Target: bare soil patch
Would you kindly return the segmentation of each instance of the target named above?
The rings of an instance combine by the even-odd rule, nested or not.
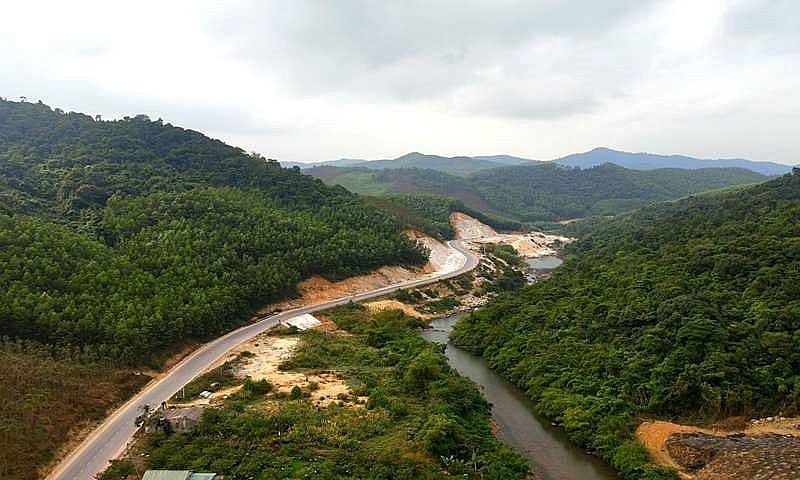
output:
[[[317,387],[310,392],[310,400],[316,404],[322,406],[348,398],[352,397],[350,389],[335,372],[318,372],[310,373],[280,370],[279,365],[290,358],[301,339],[297,336],[273,336],[265,332],[238,346],[225,357],[227,361],[235,359],[243,352],[250,352],[240,359],[234,371],[235,376],[242,379],[249,377],[253,380],[267,379],[273,386],[275,391],[289,393],[294,386],[309,390],[309,385],[315,383]],[[216,392],[204,404],[210,404],[220,400],[225,395],[229,395],[239,390],[242,386],[238,386]],[[195,403],[203,404],[202,400]]]
[[[648,450],[654,463],[677,469],[682,478],[698,480],[722,480],[744,478],[774,478],[779,479],[800,478],[800,418],[770,417],[743,422],[739,417],[720,422],[706,428],[663,421],[645,421],[636,429],[635,436]]]
[[[559,247],[573,241],[571,238],[555,235],[551,235],[540,232],[532,232],[526,233],[516,232],[500,233],[476,219],[460,212],[455,212],[451,214],[450,220],[456,232],[456,238],[468,240],[479,243],[501,243],[511,245],[520,256],[530,258],[556,254]]]
[[[299,297],[279,303],[267,305],[258,310],[258,314],[265,314],[280,310],[287,310],[346,296],[350,296],[395,284],[424,277],[426,274],[422,271],[396,266],[383,267],[369,274],[352,277],[336,282],[332,282],[319,276],[315,276],[298,283]]]
[[[428,264],[423,268],[423,272],[430,273],[451,270],[459,267],[464,258],[457,252],[444,243],[416,230],[407,230],[406,235],[424,245],[430,251]]]
[[[407,314],[407,315],[414,316],[427,320],[435,317],[432,315],[420,312],[410,305],[405,304],[397,300],[378,300],[364,303],[364,306],[371,312],[376,312],[388,310],[400,310]]]

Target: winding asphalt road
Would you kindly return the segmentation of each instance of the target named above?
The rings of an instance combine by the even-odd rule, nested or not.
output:
[[[136,431],[135,420],[143,405],[158,406],[169,399],[181,388],[238,345],[284,321],[299,315],[326,309],[352,301],[356,302],[383,295],[405,288],[421,286],[457,276],[472,270],[478,265],[478,257],[467,249],[460,240],[449,241],[448,245],[462,254],[464,258],[463,263],[456,269],[422,279],[389,286],[363,293],[295,309],[276,314],[240,328],[204,345],[176,365],[157,381],[150,384],[116,411],[59,464],[46,479],[51,480],[91,480],[108,466],[109,462],[123,452]]]

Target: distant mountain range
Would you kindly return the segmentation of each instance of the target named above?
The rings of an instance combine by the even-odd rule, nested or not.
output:
[[[453,175],[464,176],[479,171],[506,165],[512,165],[531,162],[525,159],[509,160],[516,158],[504,155],[488,157],[469,157],[465,156],[451,157],[424,154],[417,152],[412,152],[394,159],[368,160],[342,159],[330,161],[309,163],[291,162],[281,162],[282,166],[289,167],[297,166],[303,169],[323,166],[346,167],[357,167],[377,170],[382,169],[415,168],[431,169]]]
[[[587,152],[573,154],[550,161],[562,165],[583,168],[589,168],[607,163],[613,163],[633,170],[650,170],[662,168],[675,168],[690,169],[734,167],[747,169],[768,176],[782,175],[791,171],[792,166],[771,162],[764,162],[741,159],[701,159],[680,155],[662,155],[646,153],[633,153],[604,148],[596,148]],[[280,162],[285,167],[297,166],[302,169],[323,166],[346,167],[357,167],[373,169],[423,168],[435,170],[453,175],[465,176],[476,172],[509,165],[522,165],[545,162],[507,155],[446,157],[413,152],[394,159],[370,160],[348,159],[306,163],[296,162]]]
[[[630,169],[643,170],[651,170],[661,168],[676,168],[689,169],[734,167],[747,169],[768,176],[782,175],[791,171],[792,166],[771,162],[754,161],[745,159],[701,159],[680,155],[662,155],[646,153],[633,153],[604,148],[596,148],[587,152],[569,155],[553,161],[563,165],[584,168],[588,168],[606,163],[613,163]]]

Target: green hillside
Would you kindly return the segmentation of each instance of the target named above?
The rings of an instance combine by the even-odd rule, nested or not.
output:
[[[316,167],[303,171],[322,180],[327,184],[340,185],[353,192],[365,195],[383,195],[397,193],[418,193],[447,196],[461,201],[471,208],[493,213],[491,205],[482,198],[479,193],[466,179],[431,169],[408,168],[373,170],[357,167],[350,168],[340,167]]]
[[[461,177],[429,169],[404,168],[372,171],[363,168],[317,167],[305,171],[329,184],[339,184],[352,191],[370,195],[384,195],[392,193],[419,193],[443,195],[459,200],[468,208],[494,215],[526,222],[559,220],[591,216],[613,215],[639,208],[653,202],[679,198],[687,195],[730,186],[765,181],[767,177],[745,169],[733,168],[632,170],[611,164],[584,169],[566,167],[548,162],[486,169]]]
[[[457,343],[483,355],[491,365],[524,389],[536,404],[539,411],[563,427],[575,442],[597,451],[628,478],[672,478],[647,464],[646,452],[630,438],[632,430],[639,416],[700,421],[731,415],[790,415],[800,408],[800,221],[800,170],[794,173],[742,191],[712,196],[703,196],[650,207],[611,221],[568,249],[568,259],[552,278],[495,300],[458,323],[454,337]]]
[[[612,164],[606,164],[586,169],[563,167],[550,163],[522,166],[509,166],[476,173],[467,179],[491,206],[503,212],[514,212],[516,218],[528,221],[573,218],[595,215],[611,215],[635,209],[653,202],[678,198],[690,194],[737,184],[753,183],[765,180],[764,176],[747,170],[736,168],[711,168],[694,170],[678,169],[662,169],[646,171],[628,169]]]
[[[401,233],[401,223],[342,188],[325,186],[322,182],[197,133],[139,116],[111,122],[96,121],[87,115],[50,110],[46,105],[0,101],[0,338],[11,339],[2,352],[18,357],[35,351],[38,372],[64,361],[80,365],[52,372],[66,377],[57,382],[38,382],[22,374],[5,379],[0,394],[0,454],[0,478],[37,478],[36,467],[55,453],[70,429],[126,395],[121,389],[110,391],[107,397],[85,402],[92,410],[81,410],[75,403],[50,405],[35,399],[59,396],[62,385],[78,385],[90,392],[104,367],[112,377],[131,366],[155,366],[182,345],[211,338],[245,322],[257,306],[293,295],[297,281],[317,273],[335,279],[386,264],[417,264],[425,261],[425,252]],[[38,446],[22,463],[13,460],[34,437]],[[32,410],[20,417],[16,405],[30,405]],[[5,435],[25,431],[27,435]]]
[[[400,227],[389,216],[342,189],[335,188],[199,134],[139,116],[114,122],[98,122],[82,114],[56,112],[41,104],[0,102],[0,180],[4,194],[20,201],[5,204],[0,255],[3,307],[0,335],[39,340],[46,343],[107,347],[133,361],[188,334],[200,338],[219,333],[243,320],[254,306],[292,294],[297,280],[316,273],[338,278],[386,263],[420,262],[424,257],[415,245],[401,236]]]
[[[305,163],[297,162],[281,162],[282,166],[290,168],[295,166],[302,169],[313,168],[340,167],[349,167],[370,170],[417,168],[418,169],[429,169],[452,175],[463,176],[479,171],[504,165],[512,165],[530,163],[530,160],[504,155],[480,157],[469,157],[465,156],[449,157],[412,152],[393,159],[371,160],[341,159],[329,161]]]

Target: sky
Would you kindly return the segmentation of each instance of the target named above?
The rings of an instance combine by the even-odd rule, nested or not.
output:
[[[412,151],[450,156],[505,154],[545,160],[601,146],[639,152],[686,154],[706,158],[738,157],[792,164],[800,162],[800,4],[797,0],[604,0],[302,1],[51,1],[30,0],[3,4],[0,26],[0,97],[33,101],[111,119],[143,113],[281,161],[316,161],[343,158],[393,158]]]

